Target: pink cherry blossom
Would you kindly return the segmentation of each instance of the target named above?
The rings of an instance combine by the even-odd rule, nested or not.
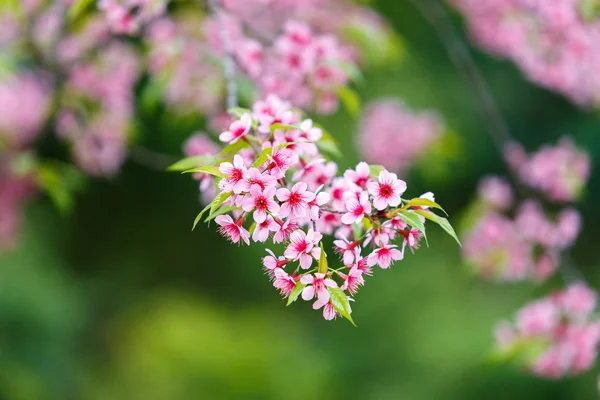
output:
[[[288,239],[290,236],[298,227],[296,220],[292,218],[288,218],[287,220],[275,220],[279,226],[275,232],[273,239],[274,243],[280,243]]]
[[[223,142],[226,142],[232,144],[245,137],[252,127],[252,118],[250,114],[246,113],[240,119],[235,121],[231,123],[228,130],[223,132],[219,135],[219,139]]]
[[[402,260],[404,255],[401,251],[396,248],[396,245],[382,245],[377,248],[368,256],[367,260],[367,264],[371,267],[375,265],[379,265],[383,269],[388,269],[393,262],[398,260]]]
[[[254,231],[252,234],[252,240],[256,242],[264,242],[268,239],[270,232],[276,232],[279,228],[279,226],[269,214],[264,221],[260,223],[257,223]]]
[[[303,182],[297,182],[290,191],[286,188],[281,188],[277,190],[277,197],[279,201],[284,202],[281,206],[280,216],[284,218],[292,214],[296,217],[306,217],[308,210],[308,203],[312,201],[315,197],[315,194],[307,190],[307,184]]]
[[[369,214],[372,210],[370,201],[369,201],[367,192],[361,192],[357,199],[356,196],[350,196],[346,201],[346,210],[349,211],[342,216],[341,221],[346,224],[360,223],[366,214]]]
[[[275,273],[276,269],[283,268],[289,261],[282,256],[277,257],[270,249],[265,249],[270,255],[263,257],[262,261],[264,268],[265,272],[269,275],[270,278],[275,279]]]
[[[344,274],[338,271],[338,275],[343,279],[343,283],[341,287],[342,290],[348,290],[351,295],[355,295],[360,287],[364,285],[365,282],[363,276],[363,271],[356,266],[354,266],[349,270],[348,274]]]
[[[247,212],[253,211],[253,217],[256,223],[259,224],[263,223],[267,218],[267,212],[276,216],[280,208],[278,204],[274,201],[274,197],[276,190],[273,186],[268,187],[263,190],[261,190],[256,184],[250,188],[250,192],[245,196],[242,202],[242,209]]]
[[[405,182],[397,178],[396,174],[384,170],[379,173],[378,182],[371,181],[367,183],[368,192],[373,196],[374,200],[373,204],[377,210],[383,210],[387,207],[397,207],[401,202],[401,196],[405,191],[407,186]]]
[[[228,162],[221,163],[218,170],[226,176],[226,177],[219,182],[219,187],[221,191],[225,193],[233,191],[234,193],[239,194],[244,191],[248,190],[248,182],[244,179],[247,172],[243,159],[240,155],[236,154],[233,159],[233,164]]]
[[[357,249],[360,256],[360,249],[359,245],[360,241],[356,240],[351,242],[343,235],[338,235],[339,239],[334,241],[334,251],[339,254],[342,258],[344,265],[351,265],[354,261],[356,253]]]
[[[309,229],[307,234],[301,230],[297,230],[292,233],[289,238],[290,242],[284,253],[285,257],[294,261],[300,260],[300,266],[304,269],[308,269],[312,264],[313,258],[318,260],[321,252],[321,250],[318,245],[323,235],[310,229]]]
[[[282,296],[288,297],[296,285],[297,281],[293,276],[291,276],[281,268],[277,268],[274,273],[274,277],[273,286],[279,290]]]
[[[248,245],[250,244],[249,237],[249,232],[243,228],[242,223],[243,221],[239,219],[235,221],[228,215],[220,215],[215,218],[216,223],[222,227],[219,230],[222,235],[230,240],[234,243],[239,243],[241,239]]]
[[[365,189],[370,175],[370,169],[368,164],[364,162],[357,163],[356,170],[349,170],[345,171],[344,175],[344,179],[352,183],[361,189]]]
[[[337,283],[331,279],[326,277],[326,275],[321,273],[315,273],[314,276],[309,274],[303,276],[300,280],[300,282],[307,286],[303,289],[301,295],[303,300],[307,301],[311,300],[316,296],[319,301],[327,302],[330,296],[327,288],[329,287],[334,288],[338,287]]]

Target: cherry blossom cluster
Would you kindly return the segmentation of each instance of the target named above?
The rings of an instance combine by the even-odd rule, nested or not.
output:
[[[563,137],[556,146],[545,145],[529,156],[518,143],[511,143],[506,147],[505,156],[507,160],[524,184],[539,191],[552,201],[557,202],[572,202],[578,199],[586,185],[590,174],[590,160],[587,153],[578,149],[570,137]]]
[[[332,140],[325,131],[286,102],[271,94],[266,100],[256,102],[251,110],[233,109],[238,117],[218,137],[227,146],[215,156],[216,148],[202,135],[193,137],[186,145],[186,152],[195,156],[178,162],[182,169],[189,168],[190,163],[199,163],[199,167],[190,170],[200,182],[200,189],[214,196],[213,200],[197,218],[197,223],[210,208],[209,221],[214,218],[222,235],[234,243],[249,245],[258,242],[270,242],[283,247],[280,252],[270,251],[263,259],[263,265],[275,288],[291,303],[301,296],[303,300],[313,302],[313,309],[323,309],[324,318],[329,320],[341,315],[351,320],[350,301],[376,266],[386,270],[395,262],[403,259],[406,249],[417,250],[425,233],[424,226],[426,219],[436,222],[454,236],[453,230],[445,219],[433,213],[431,208],[439,208],[431,193],[408,201],[401,198],[408,187],[405,182],[384,168],[362,162],[337,177],[338,167],[334,161],[326,161],[326,154],[321,150],[323,143]],[[324,235],[335,236],[333,251],[340,256],[341,268],[331,268],[322,241]]]
[[[592,368],[597,358],[597,351],[600,340],[600,321],[593,316],[597,301],[597,293],[582,283],[573,283],[563,290],[527,304],[517,312],[514,324],[504,321],[496,328],[496,340],[501,352],[521,356],[525,349],[535,349],[535,351],[527,351],[525,356],[519,358],[523,365],[535,375],[555,379],[580,374]]]
[[[560,253],[573,245],[579,234],[581,227],[581,216],[575,208],[567,208],[560,211],[556,217],[551,219],[544,212],[540,204],[533,200],[526,200],[519,205],[513,218],[506,214],[498,205],[505,206],[512,196],[510,186],[500,178],[490,177],[483,180],[480,187],[480,196],[478,206],[481,213],[474,225],[464,237],[463,257],[476,273],[486,278],[501,281],[518,281],[527,279],[537,281],[544,281],[555,272],[560,262]]]
[[[122,34],[134,34],[138,33],[143,25],[151,21],[165,12],[167,4],[167,0],[98,0],[98,7],[105,12],[109,25],[114,32]]]
[[[361,121],[358,139],[358,147],[365,160],[369,162],[376,162],[397,173],[403,175],[422,157],[426,154],[427,150],[443,136],[444,126],[442,119],[437,113],[428,111],[420,112],[413,111],[400,101],[392,99],[384,99],[370,104],[365,111]]]
[[[239,64],[250,78],[256,80],[262,95],[273,94],[290,101],[296,106],[303,109],[314,108],[323,114],[329,114],[338,109],[337,91],[350,83],[346,67],[354,64],[350,47],[345,48],[339,44],[337,39],[333,34],[321,35],[315,34],[308,24],[296,21],[287,21],[283,27],[284,32],[276,38],[270,47],[263,47],[257,40],[247,39],[236,42],[236,57]]]
[[[544,87],[560,93],[576,103],[588,107],[597,106],[600,102],[600,78],[596,72],[600,66],[600,22],[597,1],[566,0],[552,1],[508,0],[451,0],[465,16],[472,35],[476,42],[484,48],[500,56],[511,59],[521,68],[530,80]]]
[[[503,281],[513,281],[527,279],[542,281],[549,277],[558,267],[560,262],[560,253],[573,245],[581,229],[582,217],[574,207],[565,207],[549,216],[544,210],[540,201],[529,199],[523,200],[513,212],[516,197],[507,181],[497,177],[486,177],[480,183],[477,200],[471,208],[469,225],[470,229],[465,235],[463,254],[467,262],[480,274],[486,277]],[[570,138],[563,138],[556,147],[547,145],[532,155],[528,155],[519,143],[511,142],[505,148],[505,158],[521,184],[537,190],[551,202],[565,203],[575,201],[584,188],[589,177],[590,165],[589,156],[576,148]]]

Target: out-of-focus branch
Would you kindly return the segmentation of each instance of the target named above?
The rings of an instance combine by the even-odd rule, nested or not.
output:
[[[460,38],[459,34],[457,33],[447,12],[442,4],[434,0],[409,0],[430,23],[436,31],[438,36],[444,45],[450,58],[457,68],[464,76],[478,100],[478,108],[484,120],[488,122],[488,130],[493,141],[499,152],[503,154],[504,145],[511,140],[510,130],[485,79],[475,63],[468,47]]]
[[[504,147],[512,138],[508,124],[505,120],[488,84],[483,75],[477,66],[467,45],[461,39],[454,26],[450,17],[443,4],[435,0],[409,0],[414,6],[434,28],[439,38],[445,47],[449,57],[455,66],[463,75],[477,99],[477,107],[487,126],[491,138],[497,150],[504,161]],[[562,261],[560,269],[563,280],[567,285],[576,281],[586,282],[585,278],[573,261],[569,252],[565,250],[562,254]],[[523,195],[524,190],[510,165],[506,162],[509,174],[512,178],[519,193]]]
[[[230,109],[238,106],[238,97],[236,81],[236,65],[231,41],[224,18],[224,15],[218,0],[207,0],[211,11],[215,16],[219,25],[219,33],[223,48],[224,55],[223,60],[223,69],[226,81],[227,89],[227,108]]]

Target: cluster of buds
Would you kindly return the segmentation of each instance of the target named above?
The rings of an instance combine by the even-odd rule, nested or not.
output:
[[[361,162],[353,169],[346,170],[342,176],[337,176],[337,163],[326,160],[326,152],[336,143],[329,134],[286,102],[270,95],[266,100],[256,102],[251,110],[241,109],[230,110],[239,117],[218,137],[226,146],[217,156],[202,155],[185,159],[174,165],[171,169],[200,174],[201,187],[217,186],[214,199],[196,218],[197,224],[208,211],[207,221],[214,219],[219,226],[220,233],[234,243],[249,245],[253,242],[283,243],[282,256],[271,251],[263,260],[263,265],[275,288],[291,303],[301,296],[303,300],[314,301],[313,308],[323,310],[323,316],[329,320],[339,315],[351,319],[350,301],[376,266],[385,270],[395,262],[403,259],[406,249],[417,250],[425,233],[425,220],[433,221],[457,238],[447,220],[431,211],[440,208],[431,193],[406,201],[402,197],[407,188],[406,183],[382,167]],[[322,241],[324,235],[335,236],[334,251],[340,255],[342,267],[331,269]],[[203,180],[209,180],[210,185],[203,185]],[[201,165],[190,169],[190,165]]]
[[[507,0],[451,0],[465,16],[472,35],[477,43],[492,52],[515,62],[533,82],[560,93],[576,103],[588,107],[598,106],[600,102],[600,78],[596,72],[600,66],[600,9],[596,0],[565,0],[555,1]]]
[[[597,297],[595,292],[582,283],[573,283],[563,290],[528,304],[517,312],[514,325],[505,321],[499,324],[496,330],[496,339],[500,353],[516,358],[535,375],[556,379],[567,376],[580,374],[592,368],[597,356],[597,348],[600,341],[600,320],[594,318],[593,312],[596,306]]]
[[[358,139],[358,147],[365,160],[369,162],[376,162],[397,173],[403,175],[430,149],[433,144],[439,141],[444,131],[444,125],[442,119],[437,113],[429,111],[420,112],[412,111],[402,102],[392,99],[384,99],[370,104],[362,117]]]

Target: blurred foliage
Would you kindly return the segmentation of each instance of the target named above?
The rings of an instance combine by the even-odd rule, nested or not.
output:
[[[187,176],[151,171],[131,163],[112,181],[93,181],[77,199],[70,215],[61,218],[47,201],[37,201],[28,208],[21,242],[16,250],[0,257],[0,400],[77,399],[349,399],[545,399],[596,399],[596,371],[557,383],[526,376],[508,365],[491,367],[485,364],[496,320],[510,317],[525,301],[559,284],[558,278],[541,288],[526,284],[500,286],[475,279],[464,271],[456,243],[439,229],[429,230],[429,247],[369,280],[353,307],[358,329],[343,322],[329,323],[307,307],[287,307],[260,270],[261,249],[231,246],[219,237],[213,226],[189,229],[199,209],[197,187]],[[432,189],[454,222],[473,196],[477,182],[483,174],[504,173],[502,162],[486,132],[486,124],[476,112],[477,103],[429,25],[406,1],[371,1],[403,37],[403,63],[366,71],[357,91],[363,104],[383,96],[398,96],[415,108],[439,109],[451,130],[437,152],[445,162],[423,161],[408,178],[410,197]],[[577,109],[563,99],[526,82],[513,65],[476,52],[476,59],[492,88],[515,136],[531,150],[568,132],[596,159],[600,152],[598,117]],[[178,117],[163,109],[154,90],[144,94],[139,105],[138,143],[150,149],[179,155],[182,141],[194,130],[204,129],[204,119],[196,115]],[[584,231],[572,256],[594,286],[600,285],[600,257],[591,238],[600,227],[599,211],[592,200],[600,195],[598,165],[594,165],[591,183],[581,208],[586,217]],[[356,120],[349,117],[352,106],[326,119],[314,117],[341,143],[341,169],[359,161],[355,146]],[[51,154],[56,147],[46,143],[43,152]]]

